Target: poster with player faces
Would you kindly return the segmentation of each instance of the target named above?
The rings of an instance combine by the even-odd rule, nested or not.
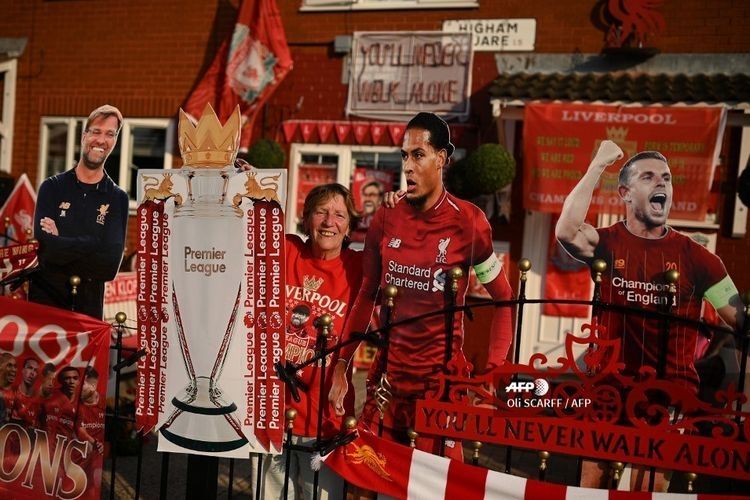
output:
[[[88,316],[0,296],[0,498],[29,499],[99,499],[104,446],[104,418],[111,326]]]
[[[138,246],[136,263],[138,346],[148,352],[138,363],[138,390],[136,394],[136,417],[139,428],[159,430],[159,451],[239,458],[247,458],[250,452],[280,453],[284,429],[284,385],[274,372],[274,363],[282,360],[285,344],[284,204],[286,197],[286,173],[283,169],[237,172],[232,169],[186,169],[176,170],[140,170],[138,182]]]

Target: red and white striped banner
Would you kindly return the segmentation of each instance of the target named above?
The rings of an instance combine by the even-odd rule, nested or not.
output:
[[[379,438],[369,432],[359,431],[359,437],[352,442],[335,450],[323,459],[325,465],[354,485],[399,499],[420,500],[482,500],[487,499],[510,500],[658,500],[702,500],[740,498],[723,495],[649,493],[583,488],[543,482],[501,473],[420,451]]]

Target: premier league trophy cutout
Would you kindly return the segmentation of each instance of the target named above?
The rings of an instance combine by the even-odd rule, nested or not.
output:
[[[237,405],[221,393],[220,380],[240,307],[243,237],[242,212],[227,199],[227,186],[235,171],[234,163],[239,145],[241,122],[238,107],[223,127],[208,104],[196,126],[181,109],[178,129],[180,150],[185,166],[178,172],[187,181],[188,195],[186,201],[175,205],[170,242],[170,288],[168,293],[173,312],[173,318],[188,384],[170,400],[174,407],[159,432],[174,444],[190,450],[213,453],[235,450],[248,443],[236,414]]]

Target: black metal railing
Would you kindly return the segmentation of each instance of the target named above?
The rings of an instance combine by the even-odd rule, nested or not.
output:
[[[153,451],[153,436],[135,430],[135,414],[122,407],[121,386],[123,379],[122,371],[136,363],[147,351],[124,346],[123,339],[132,328],[125,325],[127,319],[124,313],[119,313],[114,324],[114,342],[111,348],[115,352],[114,375],[114,399],[106,414],[107,435],[110,442],[110,452],[105,464],[108,492],[103,484],[102,495],[108,494],[109,498],[165,498],[184,495],[179,490],[185,484],[184,498],[232,498],[236,493],[259,499],[261,488],[263,455],[257,455],[256,470],[252,470],[247,461],[196,456],[184,456]],[[605,266],[601,261],[593,264],[594,293],[591,301],[532,299],[526,297],[527,275],[531,268],[530,260],[519,260],[520,278],[517,298],[503,301],[480,301],[470,304],[457,305],[455,285],[448,296],[447,307],[400,321],[392,321],[392,311],[398,292],[393,286],[385,291],[385,321],[381,328],[362,333],[355,333],[348,342],[328,347],[326,341],[331,318],[317,319],[319,339],[314,357],[301,364],[279,363],[275,366],[277,374],[292,394],[306,388],[297,378],[297,371],[316,363],[325,368],[326,358],[350,343],[368,342],[387,352],[390,331],[402,325],[438,315],[445,315],[446,333],[445,367],[453,357],[451,331],[455,314],[481,308],[509,307],[515,309],[515,340],[512,362],[519,362],[523,321],[527,306],[537,304],[575,304],[591,306],[594,318],[606,311],[615,311],[658,320],[662,326],[658,377],[665,376],[666,339],[672,325],[677,323],[707,330],[726,333],[726,329],[696,320],[673,315],[668,306],[660,310],[650,310],[607,303],[601,300],[600,288]],[[284,494],[289,490],[289,457],[292,451],[313,454],[325,454],[336,447],[351,441],[356,420],[350,415],[343,431],[327,441],[319,435],[312,445],[303,446],[292,444],[292,424],[297,412],[286,411],[287,429],[284,451],[287,455]],[[499,447],[485,446],[480,440],[467,443],[472,464],[492,462],[494,467],[507,473],[513,472],[517,453],[528,458],[528,450],[516,450],[511,446]],[[750,305],[746,310],[743,332],[732,332],[740,360],[736,389],[742,394],[745,388],[750,325]],[[556,457],[544,450],[537,450],[538,464],[528,474],[535,474],[540,481],[549,480],[552,462]],[[135,456],[126,456],[122,445],[123,429],[135,443]],[[320,424],[328,396],[323,377],[321,384],[318,420]],[[616,483],[623,471],[623,463],[613,461],[610,465],[611,480]],[[697,474],[686,472],[684,490],[696,491]],[[582,456],[574,459],[576,470],[575,485],[580,481]],[[673,294],[678,275],[671,273],[666,279],[671,285],[668,293]],[[71,279],[71,305],[75,310],[76,280]],[[384,398],[388,398],[387,378],[378,386]],[[729,491],[742,491],[748,484],[729,484]],[[415,445],[417,433],[411,428],[408,433],[411,446]],[[317,500],[318,471],[314,475],[315,493],[312,500]],[[736,400],[737,425],[742,400]],[[457,273],[452,276],[454,286],[462,276]],[[124,473],[121,468],[123,461],[129,463]],[[387,366],[381,366],[381,372],[387,374]],[[511,380],[518,381],[519,375],[515,374]],[[650,490],[654,487],[652,472]],[[502,455],[504,460],[493,460]],[[379,427],[382,433],[382,415]],[[746,305],[750,297],[744,297]]]

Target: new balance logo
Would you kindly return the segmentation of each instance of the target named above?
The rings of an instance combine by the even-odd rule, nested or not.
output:
[[[400,248],[401,243],[401,239],[396,238],[392,238],[388,244],[388,247],[393,248]]]

